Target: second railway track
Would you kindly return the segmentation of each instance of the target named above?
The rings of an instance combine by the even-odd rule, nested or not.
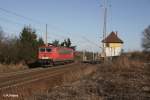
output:
[[[45,77],[49,77],[53,75],[58,74],[65,71],[65,70],[69,70],[71,67],[72,66],[76,66],[77,64],[78,63],[74,63],[72,64],[64,65],[56,67],[41,69],[29,71],[24,72],[20,73],[15,73],[17,74],[13,73],[12,75],[10,74],[9,76],[9,74],[5,76],[1,77],[0,78],[0,89],[5,89],[3,88],[11,87],[24,84],[27,83],[41,79],[44,79]]]

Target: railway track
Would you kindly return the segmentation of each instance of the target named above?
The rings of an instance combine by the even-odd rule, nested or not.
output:
[[[4,89],[10,87],[16,86],[28,83],[42,79],[46,79],[44,78],[49,77],[56,74],[61,74],[59,73],[66,71],[64,70],[69,70],[71,66],[75,66],[78,64],[76,63],[72,63],[74,64],[63,65],[58,67],[46,68],[43,69],[39,68],[41,69],[28,70],[23,72],[23,71],[15,73],[5,74],[7,75],[1,75],[0,78],[0,89]]]
[[[24,97],[27,97],[33,95],[29,92],[31,88],[32,90],[30,91],[34,92],[36,92],[38,91],[42,88],[44,87],[47,88],[53,84],[54,85],[58,85],[61,83],[56,83],[61,80],[62,75],[66,74],[66,72],[73,71],[79,68],[87,67],[87,64],[72,63],[72,64],[63,65],[49,68],[41,68],[37,69],[29,70],[13,73],[8,74],[4,74],[0,76],[0,100],[1,100],[1,97],[4,100],[23,100]],[[46,83],[46,86],[41,86],[44,85],[45,85]],[[28,92],[30,93],[27,93]]]
[[[77,76],[86,71],[83,72],[83,70],[91,68],[91,66],[90,64],[86,64],[80,63],[75,62],[75,63],[68,64],[66,65],[62,65],[54,67],[46,68],[40,68],[31,70],[27,70],[19,72],[13,73],[15,72],[8,74],[4,74],[0,75],[0,100],[1,100],[2,97],[2,100],[24,100],[24,97],[28,97],[32,96],[36,91],[37,93],[41,91],[48,91],[46,90],[55,86],[60,85],[64,82],[65,82],[64,80],[70,81],[78,79],[75,75],[77,74]],[[89,73],[89,70],[85,72],[88,73]],[[89,74],[84,74],[87,75]],[[69,76],[69,80],[68,78]],[[91,69],[90,70],[91,72]]]
[[[28,69],[21,71],[14,72],[6,73],[2,73],[0,74],[0,78],[5,77],[10,77],[11,75],[11,77],[16,75],[20,75],[28,73],[30,73],[38,71],[42,71],[43,69],[43,71],[49,69],[55,69],[66,66],[64,65],[60,65],[58,68],[57,66],[46,68],[38,68]],[[67,64],[70,65],[72,64]]]

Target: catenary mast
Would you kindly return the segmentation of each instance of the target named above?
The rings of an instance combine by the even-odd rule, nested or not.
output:
[[[104,18],[103,21],[104,19],[103,28],[103,41],[106,37],[107,33],[107,0],[104,0],[104,6],[103,4],[104,14]],[[103,46],[103,51],[102,52],[105,59],[106,55],[104,43],[102,44]]]
[[[48,45],[47,38],[47,23],[46,26],[46,30],[45,41],[46,47]]]

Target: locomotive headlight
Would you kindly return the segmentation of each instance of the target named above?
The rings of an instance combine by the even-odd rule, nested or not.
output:
[[[42,59],[49,59],[49,57],[42,57]]]

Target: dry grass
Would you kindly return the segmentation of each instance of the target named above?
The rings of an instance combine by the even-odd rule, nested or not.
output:
[[[28,69],[28,67],[24,65],[20,64],[15,65],[13,64],[5,65],[7,64],[0,64],[0,73],[10,72],[15,71],[21,70]]]
[[[68,72],[63,75],[63,79],[62,80],[63,84],[66,84],[74,82],[80,79],[83,79],[85,76],[90,75],[93,73],[95,73],[97,69],[97,67],[89,67],[89,65],[86,66],[81,68],[76,68],[78,69],[74,70]]]
[[[150,98],[150,83],[149,85],[150,79],[150,70],[149,66],[144,66],[142,62],[135,60],[134,61],[124,56],[122,57],[117,59],[113,62],[109,62],[102,65],[101,66],[100,64],[98,69],[93,75],[85,77],[82,79],[72,84],[68,84],[60,87],[57,87],[47,93],[47,94],[39,96],[42,98],[43,97],[46,99],[38,99],[37,97],[37,100],[149,100]]]
[[[90,65],[90,67],[73,70],[69,72],[63,74],[60,80],[63,84],[62,86],[58,86],[54,88],[49,88],[47,92],[42,92],[38,94],[35,94],[34,96],[26,100],[150,100],[150,68],[148,65],[144,65],[142,61],[136,60],[132,60],[125,56],[123,56],[111,62],[108,62],[104,64],[96,65]]]
[[[77,85],[79,81],[77,80],[84,79],[84,77],[88,76],[92,74],[93,74],[94,71],[94,74],[97,68],[96,66],[92,66],[89,64],[84,64],[86,65],[79,63],[78,66],[72,68],[74,69],[63,72],[58,75],[58,77],[55,76],[52,81],[52,79],[51,78],[48,85],[48,80],[47,83],[46,83],[49,87],[45,92],[43,91],[39,93],[38,94],[36,90],[34,93],[31,97],[27,97],[27,100],[50,100],[48,99],[53,100],[80,100],[79,98],[82,96],[80,91],[77,90],[80,88],[76,87],[75,88],[71,86],[72,84],[70,83],[74,83],[74,87],[75,86]],[[86,99],[83,100],[90,100],[86,98]],[[41,87],[40,85],[39,89]],[[60,87],[57,86],[59,85]],[[51,83],[51,87],[50,85]],[[85,98],[84,96],[83,98]],[[55,88],[52,88],[53,87]]]
[[[106,70],[108,72],[133,72],[135,70],[136,71],[140,69],[143,69],[144,65],[144,63],[139,60],[133,60],[129,58],[126,56],[122,56],[118,58],[116,58],[116,59],[112,61],[108,61],[101,66],[104,66],[103,70],[102,68],[101,71],[105,71]]]

